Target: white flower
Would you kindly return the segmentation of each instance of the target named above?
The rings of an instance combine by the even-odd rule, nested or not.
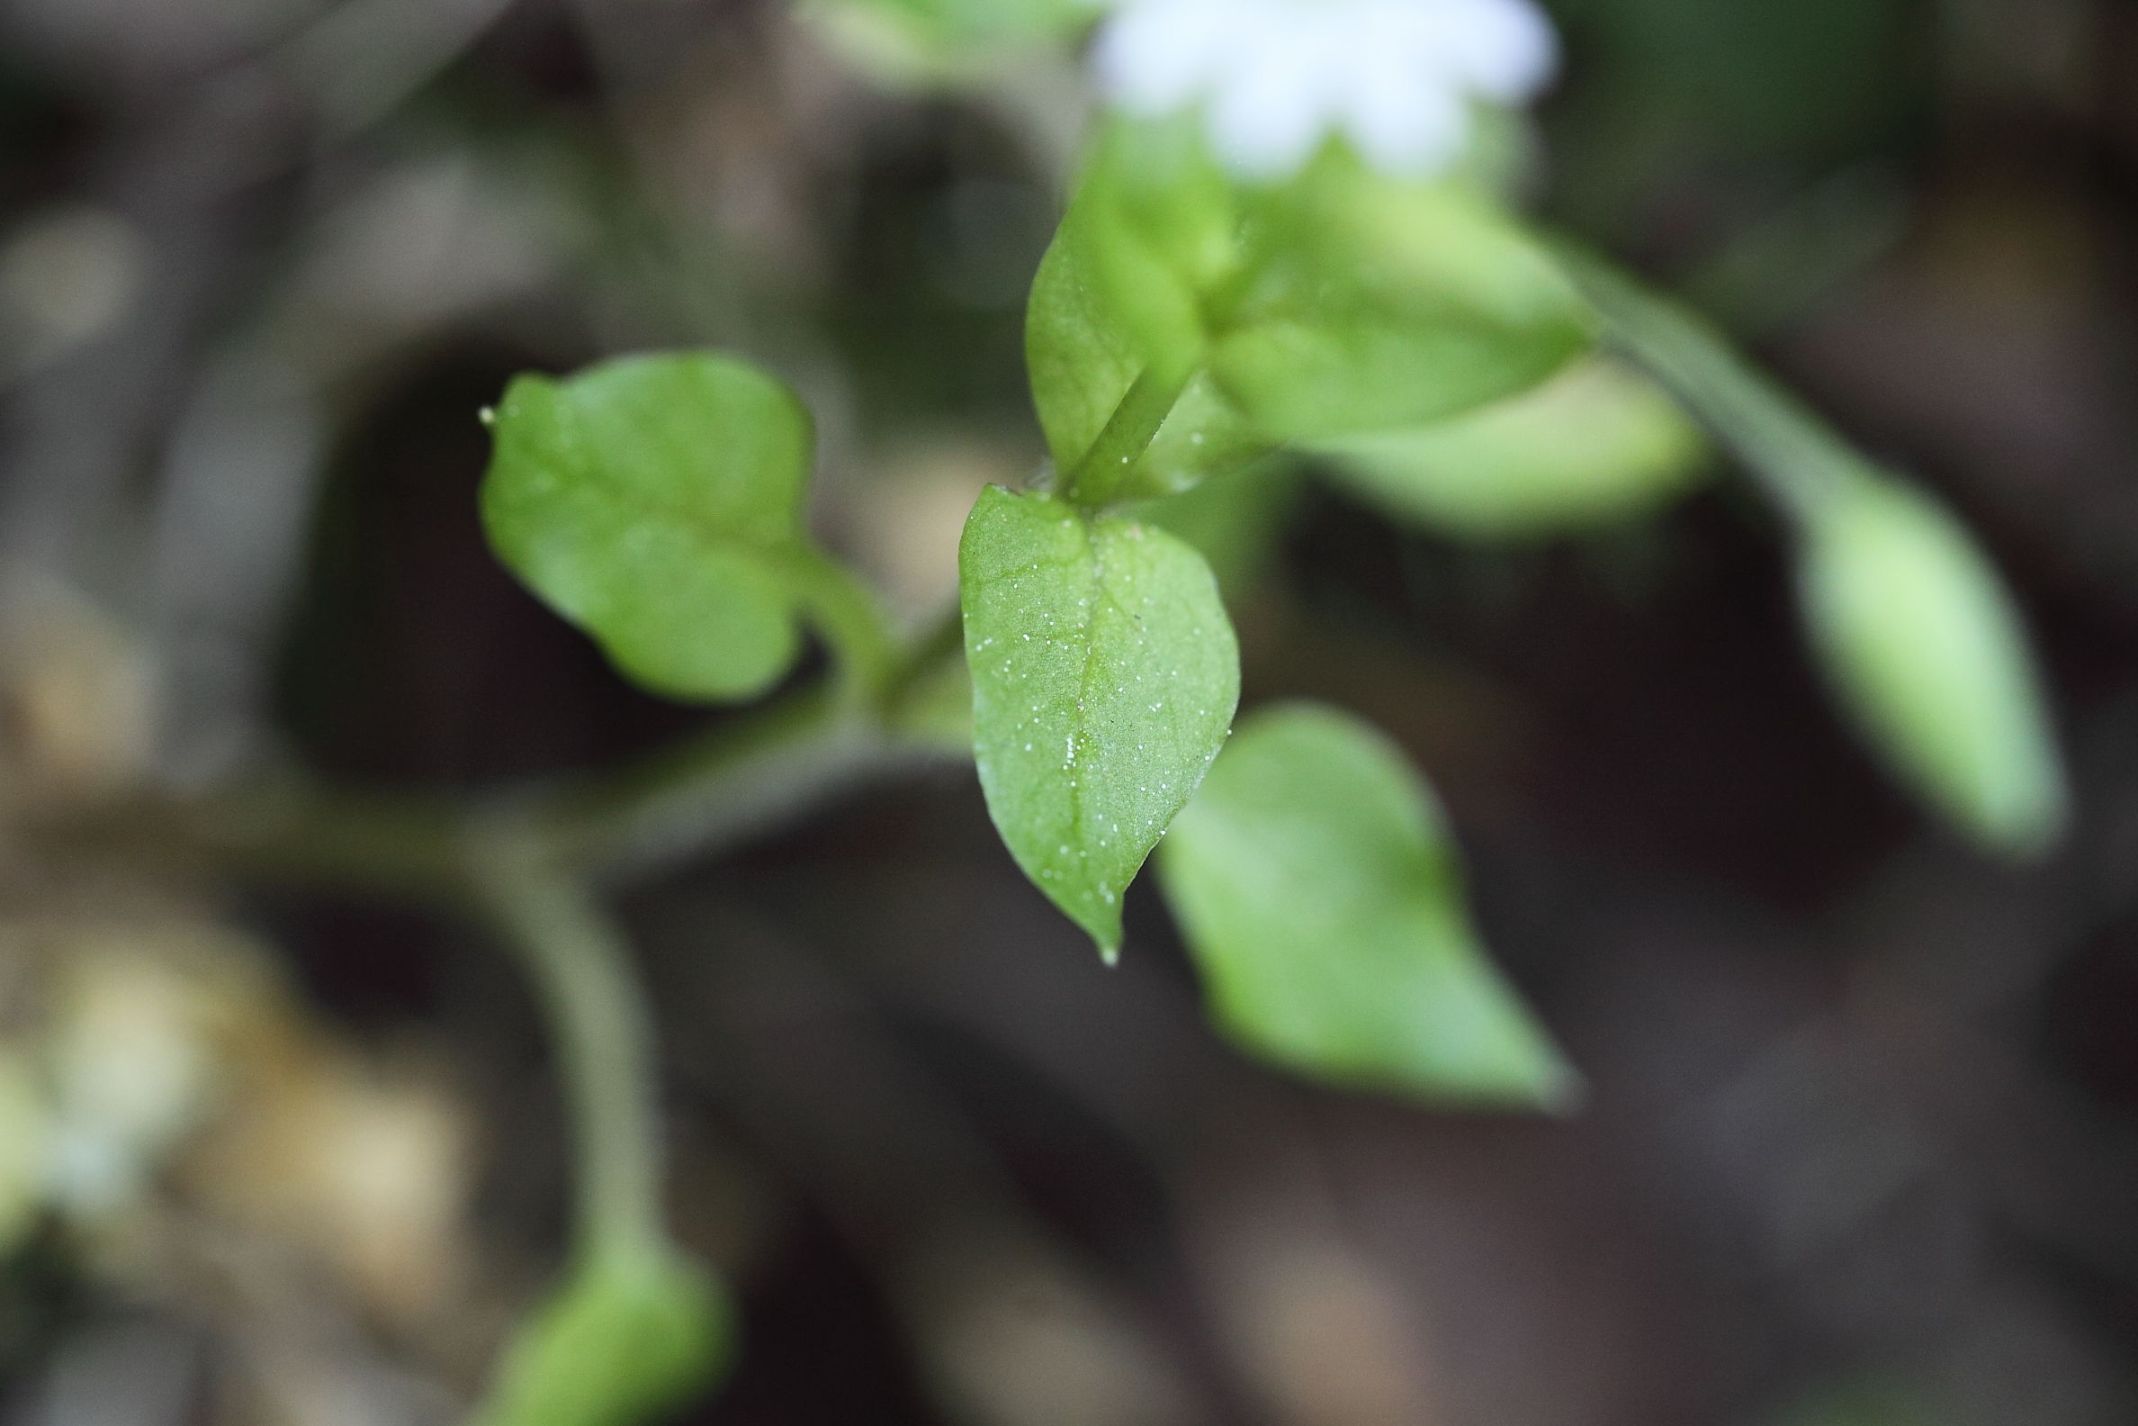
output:
[[[1427,175],[1453,163],[1467,139],[1472,100],[1513,104],[1533,97],[1551,77],[1557,62],[1557,37],[1533,0],[1120,0],[1119,9],[1100,34],[1094,58],[1100,84],[1113,104],[1132,114],[1160,117],[1201,105],[1212,146],[1226,165],[1246,178],[1278,178],[1298,170],[1331,134],[1342,133],[1377,167],[1404,175]]]

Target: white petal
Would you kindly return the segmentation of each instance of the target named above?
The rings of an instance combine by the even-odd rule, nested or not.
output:
[[[1505,104],[1531,99],[1548,84],[1558,68],[1558,39],[1547,17],[1529,0],[1436,0],[1443,12],[1442,42],[1446,47],[1443,59],[1470,89],[1482,96]]]
[[[1439,42],[1445,23],[1441,12],[1445,0],[1351,0],[1349,27],[1357,39],[1380,53],[1402,52],[1415,59],[1423,57]]]
[[[1145,0],[1129,6],[1103,27],[1093,50],[1093,65],[1103,91],[1121,108],[1153,116],[1179,110],[1203,95],[1222,78],[1242,20],[1224,0]]]
[[[1211,104],[1208,119],[1211,142],[1221,160],[1240,175],[1258,179],[1283,177],[1303,166],[1334,126],[1343,73],[1332,69],[1311,36],[1295,25],[1287,36],[1277,28],[1227,76]]]
[[[1559,58],[1556,35],[1534,0],[1114,0],[1117,12],[1103,27],[1093,55],[1097,77],[1108,98],[1130,112],[1153,115],[1181,111],[1203,100],[1213,147],[1231,168],[1253,178],[1277,177],[1301,167],[1327,135],[1341,126],[1375,165],[1416,174],[1447,165],[1466,139],[1469,96],[1510,103],[1531,97],[1549,80]]]
[[[1466,102],[1442,84],[1418,75],[1411,66],[1386,59],[1364,71],[1345,101],[1345,128],[1367,162],[1385,172],[1422,178],[1445,170],[1459,157],[1470,127]]]

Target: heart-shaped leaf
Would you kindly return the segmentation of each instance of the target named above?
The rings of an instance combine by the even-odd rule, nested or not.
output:
[[[979,775],[995,825],[1026,875],[1112,958],[1121,944],[1121,896],[1217,754],[1237,706],[1238,649],[1209,568],[1193,550],[1159,529],[1119,516],[1089,516],[1056,499],[989,488],[973,510],[961,547],[961,585],[966,645],[974,689],[974,742]]]
[[[1301,705],[1263,712],[1245,721],[1168,838],[1160,860],[1161,882],[1185,929],[1217,1020],[1242,1047],[1285,1066],[1332,1082],[1391,1090],[1424,1099],[1562,1107],[1576,1090],[1574,1076],[1482,952],[1464,906],[1457,854],[1433,798],[1399,752],[1375,731],[1337,710]]]
[[[814,446],[808,415],[786,386],[744,362],[708,353],[619,359],[564,380],[528,374],[514,380],[494,414],[495,451],[481,494],[486,531],[499,557],[552,609],[593,636],[621,671],[650,690],[687,700],[736,701],[760,694],[790,669],[800,649],[798,618],[825,583],[824,561],[803,536],[802,504]]]

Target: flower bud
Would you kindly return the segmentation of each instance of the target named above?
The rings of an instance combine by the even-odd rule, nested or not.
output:
[[[1917,794],[1986,846],[2014,855],[2039,854],[2060,834],[2067,812],[2064,777],[2024,632],[2002,581],[1957,519],[1930,498],[1896,483],[1869,480],[1849,486],[1810,516],[1800,587],[1812,640],[1839,695],[1880,755]]]

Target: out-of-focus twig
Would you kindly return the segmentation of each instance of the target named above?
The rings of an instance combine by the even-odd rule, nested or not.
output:
[[[834,793],[901,770],[931,765],[948,755],[942,742],[910,727],[906,705],[957,652],[955,612],[902,645],[875,687],[864,691],[839,683],[806,687],[635,764],[587,778],[471,799],[353,792],[297,778],[186,798],[157,797],[104,804],[18,829],[32,848],[262,879],[316,883],[427,902],[466,903],[473,888],[471,869],[498,838],[509,835],[518,854],[558,871],[600,880],[646,871],[685,856],[720,850],[796,818]]]

